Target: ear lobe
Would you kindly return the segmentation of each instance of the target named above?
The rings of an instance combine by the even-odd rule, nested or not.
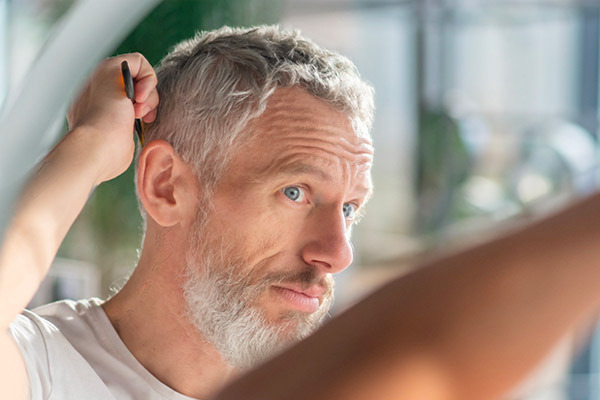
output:
[[[172,226],[178,223],[184,213],[182,209],[185,205],[177,201],[176,191],[181,183],[181,174],[180,167],[181,161],[170,144],[161,140],[155,140],[146,145],[139,156],[138,165],[137,184],[140,199],[148,215],[160,225],[165,227]]]

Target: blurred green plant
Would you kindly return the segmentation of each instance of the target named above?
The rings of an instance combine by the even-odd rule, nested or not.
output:
[[[419,124],[416,188],[419,204],[415,226],[417,233],[428,235],[434,234],[453,220],[456,206],[456,194],[461,185],[469,175],[471,166],[468,153],[459,133],[459,129],[455,121],[448,115],[442,111],[431,110],[422,104],[420,112]]]

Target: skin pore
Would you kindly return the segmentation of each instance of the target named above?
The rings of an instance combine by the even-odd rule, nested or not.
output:
[[[332,293],[332,275],[348,267],[353,259],[349,237],[354,217],[371,193],[370,169],[372,160],[372,149],[369,138],[357,137],[345,115],[300,88],[278,88],[269,99],[266,112],[247,126],[253,137],[235,152],[215,190],[208,216],[198,212],[207,199],[200,199],[202,176],[196,178],[190,167],[181,160],[166,142],[149,143],[140,156],[138,168],[138,187],[141,200],[149,216],[143,251],[135,272],[122,290],[103,307],[124,343],[146,369],[168,386],[191,397],[204,398],[219,390],[237,371],[222,358],[214,344],[197,327],[183,291],[186,281],[186,271],[195,271],[201,277],[206,269],[204,254],[216,252],[235,266],[228,272],[249,285],[261,288],[248,306],[258,311],[269,326],[279,327],[282,342],[295,341],[318,326]],[[196,260],[201,265],[189,265],[189,259]],[[306,329],[299,335],[298,327],[303,324]],[[309,317],[318,313],[320,317],[315,320]],[[189,258],[190,251],[195,251],[195,257]]]

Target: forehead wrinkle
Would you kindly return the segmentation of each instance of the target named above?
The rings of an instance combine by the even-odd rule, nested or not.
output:
[[[272,126],[278,129],[291,127],[296,129],[308,126],[330,126],[333,124],[343,128],[338,129],[347,132],[352,132],[352,136],[356,138],[363,139],[362,135],[352,129],[352,120],[351,116],[337,109],[330,104],[307,93],[308,96],[312,98],[310,103],[305,103],[294,98],[288,98],[284,96],[274,101],[270,102],[265,112],[260,117],[261,122],[266,127]],[[326,107],[326,111],[316,111],[314,104]]]
[[[326,181],[333,181],[334,177],[325,171],[327,161],[322,157],[317,156],[313,153],[307,153],[295,151],[289,153],[285,152],[281,152],[275,157],[271,163],[256,171],[256,176],[260,178],[267,176],[287,176],[310,175],[314,175]]]
[[[304,115],[297,118],[278,118],[271,121],[265,121],[264,128],[264,133],[275,137],[282,136],[286,133],[290,139],[299,138],[303,138],[310,135],[326,138],[339,144],[345,146],[349,146],[364,147],[365,151],[373,152],[369,136],[358,136],[349,124],[337,124],[330,118],[316,119],[312,116],[308,115]],[[345,137],[350,136],[350,140]],[[349,131],[353,134],[348,135]]]
[[[328,127],[330,131],[336,131],[342,133],[352,130],[351,125],[346,117],[337,117],[329,115],[322,115],[310,110],[299,112],[291,110],[283,110],[273,115],[268,116],[262,121],[267,130],[274,128],[278,130],[285,129],[288,131],[305,130],[313,131],[317,126],[320,131],[324,127]],[[331,129],[334,125],[336,129]]]
[[[333,180],[333,177],[323,169],[311,164],[306,163],[302,162],[296,163],[288,163],[276,169],[278,174],[287,175],[313,175],[318,177],[322,180],[328,182]]]
[[[370,182],[365,182],[361,174],[368,174],[373,161],[373,150],[369,135],[359,135],[354,131],[350,116],[327,103],[298,88],[292,89],[278,88],[269,99],[264,114],[249,123],[248,130],[253,133],[247,151],[257,152],[253,161],[246,165],[246,171],[251,173],[253,181],[269,176],[281,175],[278,170],[283,168],[283,174],[289,174],[312,172],[301,166],[315,164],[332,175],[333,180],[341,179],[348,182],[344,185],[354,183],[363,192],[371,186]]]
[[[279,119],[287,120],[288,119],[296,119],[305,120],[307,116],[315,120],[329,120],[333,118],[346,122],[350,125],[350,118],[344,113],[322,100],[309,95],[312,101],[306,102],[301,99],[281,99],[269,103],[265,112],[261,117],[266,120]],[[315,105],[321,106],[326,106],[325,112],[315,112]]]
[[[289,154],[291,158],[295,156],[300,158],[300,160],[312,158],[313,159],[320,159],[323,164],[328,165],[336,164],[345,170],[354,167],[359,170],[369,170],[373,159],[368,155],[362,153],[354,154],[343,150],[340,152],[338,148],[330,146],[323,146],[307,145],[291,144],[277,154]]]
[[[316,159],[322,159],[325,164],[330,165],[334,163],[343,168],[346,173],[350,173],[350,169],[356,169],[356,173],[367,171],[371,168],[373,159],[372,146],[365,140],[358,146],[348,142],[344,137],[336,136],[326,136],[324,137],[312,135],[298,135],[290,136],[283,133],[279,136],[275,136],[271,142],[271,149],[273,149],[274,160],[290,158],[299,158],[296,162],[301,163],[309,158]]]
[[[310,150],[311,149],[324,151],[336,157],[346,157],[350,160],[357,162],[371,163],[373,156],[373,150],[368,140],[363,140],[358,144],[349,142],[347,139],[334,133],[329,135],[309,135],[298,135],[290,136],[280,131],[280,135],[273,133],[273,142],[284,142],[286,147]]]
[[[364,169],[370,169],[373,159],[373,149],[368,139],[360,138],[351,141],[346,138],[348,131],[344,129],[332,129],[330,124],[320,128],[311,127],[306,129],[279,122],[275,124],[267,125],[268,129],[263,131],[261,136],[268,137],[270,150],[276,159],[285,153],[303,153],[307,156],[314,156],[326,159],[330,158],[330,162],[335,160],[358,166],[364,165]]]
[[[359,135],[353,129],[350,116],[337,109],[331,105],[306,93],[311,101],[307,102],[295,98],[289,95],[298,92],[276,91],[262,116],[254,122],[254,127],[273,140],[320,140],[324,143],[327,141],[340,146],[350,153],[364,153],[373,156],[373,148],[369,135]]]

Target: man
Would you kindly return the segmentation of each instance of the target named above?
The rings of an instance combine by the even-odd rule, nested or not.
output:
[[[328,312],[333,293],[332,274],[349,266],[352,256],[348,237],[355,214],[371,193],[370,168],[372,153],[368,132],[372,113],[372,89],[360,80],[353,65],[343,57],[320,49],[296,33],[265,27],[252,30],[236,31],[226,28],[180,44],[162,63],[158,71],[161,102],[156,113],[157,93],[152,69],[138,56],[125,56],[138,73],[136,114],[151,123],[145,133],[147,144],[141,151],[137,166],[137,190],[146,222],[146,234],[138,266],[126,286],[109,302],[58,303],[19,317],[9,329],[26,357],[33,397],[70,397],[74,389],[54,375],[85,383],[80,389],[96,398],[122,392],[139,399],[174,395],[173,390],[197,398],[207,398],[237,371],[248,369],[275,352],[311,334]],[[122,101],[122,90],[115,80],[121,58],[104,62],[68,115],[72,136],[79,137],[81,128],[117,132],[124,137],[101,139],[113,141],[110,151],[120,169],[99,180],[115,176],[129,164],[132,148],[130,133],[131,104],[119,104],[120,110],[105,110],[113,97]],[[73,364],[84,364],[78,375],[72,376]],[[108,144],[88,143],[84,147],[100,149]],[[100,330],[108,337],[92,340]],[[116,351],[107,341],[120,342]],[[52,335],[55,327],[60,333],[60,340]],[[119,380],[131,382],[124,389]],[[39,328],[41,335],[28,336]],[[109,359],[114,351],[119,360]],[[61,353],[54,362],[53,352]],[[69,145],[63,142],[56,151]],[[31,368],[39,362],[43,368]]]
[[[158,87],[151,66],[139,55],[126,55],[103,62],[69,112],[70,132],[47,157],[25,190],[0,252],[0,313],[4,335],[0,339],[0,397],[58,399],[103,398],[236,399],[492,399],[514,384],[563,334],[600,303],[600,268],[595,268],[600,230],[592,219],[600,212],[597,196],[536,225],[471,250],[430,262],[427,268],[391,283],[311,336],[330,307],[334,275],[353,261],[349,238],[352,224],[371,193],[370,171],[372,150],[368,134],[372,111],[372,93],[346,58],[319,48],[297,34],[270,26],[244,30],[220,29],[179,45],[158,67]],[[137,160],[137,190],[147,226],[139,265],[123,289],[109,301],[62,302],[19,314],[41,281],[63,237],[94,186],[123,172],[133,158],[132,128],[134,116],[147,122],[146,143]],[[136,104],[132,107],[121,86],[119,65],[126,59],[136,80]]]

